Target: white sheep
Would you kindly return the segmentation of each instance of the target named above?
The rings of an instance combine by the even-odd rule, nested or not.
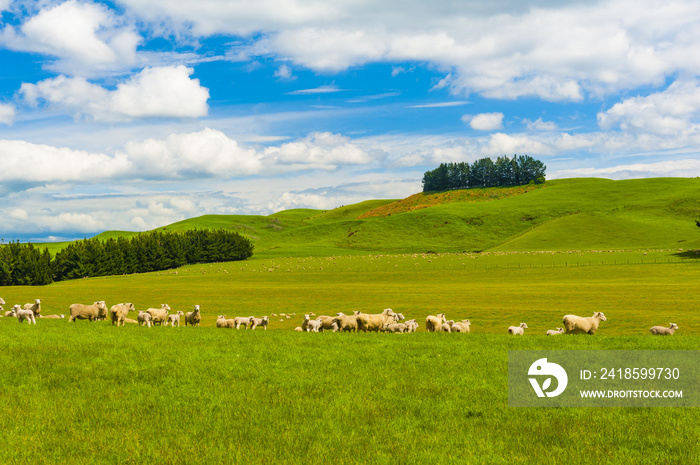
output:
[[[261,318],[252,318],[250,323],[252,328],[250,329],[255,330],[257,326],[261,326],[266,331],[269,320],[268,316],[264,316]]]
[[[6,317],[14,317],[16,316],[15,311],[16,311],[14,307],[10,310],[5,312],[4,315]]]
[[[358,313],[357,316],[358,330],[361,330],[365,332],[370,331],[379,332],[385,325],[389,324],[396,323],[396,315],[391,308],[387,308],[378,314],[372,314]]]
[[[512,335],[523,335],[524,333],[524,329],[527,329],[528,327],[526,323],[522,323],[518,326],[510,326],[508,329],[508,333]]]
[[[231,328],[227,319],[225,315],[219,315],[217,318],[216,323],[216,327],[219,328]]]
[[[35,317],[41,317],[40,312],[41,314],[41,300],[36,298],[34,303],[30,303],[24,304],[23,309],[28,310],[32,310],[34,313]]]
[[[334,320],[335,317],[333,317],[325,315],[321,315],[316,318],[316,320],[321,322],[321,331],[326,330],[332,330],[333,328],[332,324]]]
[[[442,332],[448,332],[448,333],[452,331],[451,323],[454,323],[454,321],[450,320],[449,321],[442,324],[441,329]]]
[[[60,315],[55,314],[51,314],[51,315],[42,316],[42,318],[49,319],[61,319],[65,318],[65,315],[63,314],[58,314]]]
[[[660,326],[653,326],[650,330],[653,335],[671,335],[671,337],[678,328],[678,325],[674,323],[670,323],[670,327],[668,328]]]
[[[564,328],[558,327],[557,326],[556,330],[547,330],[546,335],[549,336],[560,335],[564,333],[565,332]]]
[[[304,332],[308,332],[308,324],[310,320],[310,316],[311,315],[307,314],[305,316],[304,314],[304,319],[301,325],[302,331]]]
[[[564,315],[563,320],[564,325],[567,334],[571,334],[584,333],[594,335],[601,321],[606,321],[605,315],[601,312],[595,312],[592,317],[582,317],[574,315]]]
[[[442,326],[446,321],[445,314],[441,313],[436,315],[429,315],[426,319],[426,331],[433,332],[441,330]]]
[[[255,317],[252,316],[248,317],[235,317],[234,320],[234,324],[236,329],[239,329],[241,325],[245,328],[243,329],[248,329],[248,325],[252,322],[250,321]]]
[[[295,327],[294,331],[299,332],[304,332],[304,330],[300,327]]]
[[[169,312],[171,309],[168,304],[161,304],[161,308],[150,308],[145,311],[151,315],[151,321],[152,325],[163,325],[163,323],[167,324]]]
[[[139,311],[137,318],[138,323],[141,327],[142,326],[146,325],[147,327],[151,327],[152,323],[152,315],[146,311]]]
[[[308,332],[319,332],[323,330],[322,327],[322,321],[318,320],[310,320],[308,324]]]
[[[168,315],[168,321],[166,322],[166,326],[170,323],[171,327],[180,326],[180,317],[184,315],[183,311],[178,311],[174,314],[172,314]]]
[[[346,315],[341,312],[333,320],[337,327],[338,331],[345,332],[358,332],[358,314],[350,315]]]
[[[12,308],[14,308],[16,316],[20,325],[24,320],[28,320],[28,324],[36,324],[35,315],[33,311],[29,309],[23,309],[20,305],[16,305]]]
[[[185,322],[186,326],[188,325],[195,326],[199,326],[201,319],[200,305],[194,305],[194,309],[192,312],[188,312],[185,316]]]
[[[466,333],[470,333],[470,320],[466,319],[459,322],[454,322],[451,326],[452,333],[453,332]]]
[[[133,303],[121,303],[112,306],[109,311],[111,317],[112,325],[123,326],[128,315],[128,311],[135,311]]]
[[[407,331],[405,332],[416,332],[419,326],[416,320],[414,319],[406,321]]]
[[[404,333],[408,332],[408,328],[406,324],[404,323],[393,323],[385,326],[383,329],[384,332],[395,333]]]
[[[90,305],[78,304],[79,303],[73,304],[69,307],[71,315],[68,322],[73,322],[77,319],[87,319],[91,322],[105,319],[107,314],[107,306],[105,301],[97,301]]]

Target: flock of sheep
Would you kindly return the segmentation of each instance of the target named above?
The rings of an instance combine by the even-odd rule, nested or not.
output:
[[[137,311],[132,303],[122,303],[114,305],[108,309],[105,301],[98,301],[89,305],[76,303],[70,306],[69,323],[81,318],[91,321],[105,320],[109,316],[113,325],[122,326],[126,323],[133,323],[149,327],[153,325],[180,326],[181,319],[184,315],[185,325],[199,326],[201,319],[200,305],[194,305],[194,310],[186,313],[179,311],[170,315],[171,308],[166,304],[161,304],[161,308],[150,308],[139,312],[136,320],[128,318],[128,313]],[[377,314],[368,314],[356,310],[351,316],[340,312],[333,317],[324,315],[311,319],[314,314],[306,314],[301,325],[294,330],[303,332],[321,332],[325,330],[347,332],[371,331],[378,332],[403,333],[415,332],[419,326],[415,319],[405,321],[405,316],[388,308]],[[563,320],[564,327],[546,331],[546,335],[575,334],[595,334],[601,321],[607,320],[603,312],[596,312],[590,317],[582,317],[574,315],[564,315]],[[0,316],[16,317],[21,324],[25,320],[30,324],[36,324],[36,318],[64,318],[64,315],[41,315],[41,300],[37,299],[32,303],[14,305],[12,309],[6,312],[1,305],[5,305],[5,301],[0,297]],[[444,313],[426,316],[425,329],[430,332],[447,332],[470,333],[470,321],[466,319],[461,321],[447,320]],[[269,323],[268,315],[261,318],[252,317],[237,317],[229,319],[224,315],[219,315],[216,322],[216,328],[255,329],[261,326],[265,331]],[[671,322],[670,327],[654,326],[649,331],[654,335],[673,335],[678,328],[677,324]],[[517,326],[510,326],[506,331],[511,335],[523,335],[528,326],[525,322]]]

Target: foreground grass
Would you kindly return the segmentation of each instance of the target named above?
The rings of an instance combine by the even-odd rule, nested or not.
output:
[[[146,329],[130,326],[118,330],[105,323],[68,325],[60,321],[43,321],[33,327],[2,319],[0,323],[0,390],[0,463],[171,463],[175,464],[262,463],[694,463],[700,450],[699,409],[612,408],[517,409],[507,407],[507,351],[529,349],[698,349],[698,336],[666,338],[634,337],[522,337],[417,333],[412,335],[305,333],[286,331],[248,332],[210,328]]]

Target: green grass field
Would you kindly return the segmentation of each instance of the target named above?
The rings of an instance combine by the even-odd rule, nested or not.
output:
[[[487,191],[475,202],[454,201],[396,212],[405,207],[388,201],[371,201],[330,211],[292,210],[269,216],[206,216],[167,226],[168,230],[214,226],[236,229],[254,239],[257,253],[247,261],[189,266],[164,272],[68,281],[41,287],[2,287],[0,295],[9,305],[42,299],[43,314],[67,313],[70,303],[106,300],[109,305],[126,301],[141,309],[168,303],[175,312],[202,305],[202,326],[195,328],[112,327],[110,323],[39,319],[36,326],[19,325],[16,319],[0,318],[0,444],[0,463],[153,464],[304,463],[548,463],[695,464],[700,453],[700,414],[698,408],[508,408],[507,368],[508,350],[697,350],[700,346],[698,254],[700,231],[692,221],[700,215],[700,179],[663,179],[626,181],[560,180],[522,194],[500,198]],[[296,333],[305,313],[378,312],[389,307],[422,325],[416,334],[378,334]],[[543,336],[569,313],[588,316],[597,310],[608,316],[594,336]],[[216,316],[273,315],[292,314],[271,319],[268,331],[215,329]],[[451,319],[471,319],[471,335],[425,333],[425,316],[442,311]],[[651,337],[648,328],[673,321],[681,328],[670,338]],[[530,326],[523,337],[509,337],[505,329],[524,321]],[[379,208],[392,215],[357,218]]]

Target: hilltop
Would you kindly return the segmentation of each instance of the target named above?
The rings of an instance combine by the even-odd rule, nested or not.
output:
[[[401,200],[371,200],[330,210],[296,209],[283,211],[270,215],[205,215],[168,225],[158,230],[179,231],[196,228],[222,228],[237,231],[253,240],[256,256],[303,256],[343,254],[432,252],[628,249],[663,248],[700,248],[700,233],[693,220],[700,216],[700,179],[680,178],[659,178],[616,181],[593,178],[551,180],[540,186],[459,190],[437,193],[420,193]],[[107,231],[97,237],[131,236],[133,232]]]

